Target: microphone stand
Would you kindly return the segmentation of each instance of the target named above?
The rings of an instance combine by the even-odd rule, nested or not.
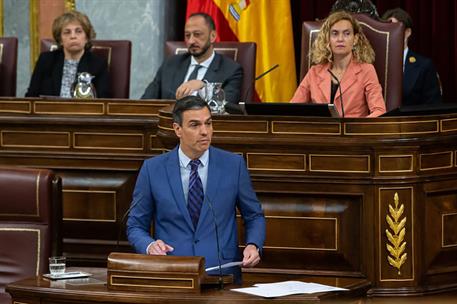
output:
[[[330,69],[327,69],[327,70],[330,74],[332,78],[336,81],[339,89],[340,95],[340,99],[342,112],[342,116],[344,119],[344,107],[343,103],[342,92],[341,85],[339,80]]]
[[[270,73],[272,71],[279,67],[279,64],[276,64],[270,68],[266,71],[262,73],[256,77],[255,76],[254,83],[249,86],[248,90],[247,90],[243,100],[241,101],[247,102],[247,98],[252,89],[255,84],[255,82],[262,78],[266,75]]]
[[[212,214],[215,229],[216,239],[217,250],[219,271],[219,290],[223,290],[224,288],[223,276],[222,271],[221,254],[219,238],[218,233],[218,226],[217,224],[215,212],[213,207],[208,197],[205,196]]]
[[[121,236],[122,229],[124,225],[126,219],[129,214],[133,208],[137,206],[141,200],[141,195],[137,200],[133,201],[130,206],[127,210],[123,215],[119,223],[118,234],[116,245],[116,250],[119,251],[120,240]]]

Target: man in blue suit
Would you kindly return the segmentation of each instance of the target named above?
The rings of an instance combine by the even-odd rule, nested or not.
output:
[[[431,59],[420,55],[412,51],[408,47],[408,42],[412,34],[413,21],[409,14],[401,8],[397,8],[386,11],[383,16],[383,19],[392,22],[402,22],[405,28],[404,39],[404,60],[403,95],[402,106],[409,105],[415,105],[439,103],[441,102],[441,92],[439,82],[438,75]]]
[[[259,252],[262,248],[265,238],[265,220],[261,206],[252,187],[248,171],[242,157],[210,146],[213,131],[211,114],[207,103],[199,97],[188,96],[177,101],[173,111],[173,127],[179,140],[179,145],[170,152],[146,160],[141,168],[134,191],[132,205],[127,224],[128,239],[138,253],[156,255],[205,256],[206,267],[218,266],[218,252],[220,252],[221,264],[240,260],[236,216],[237,207],[244,221],[246,246],[243,251],[242,267],[252,267],[260,262]],[[236,280],[240,280],[240,270],[237,266],[226,271],[235,275]],[[220,247],[218,251],[214,221],[217,221]],[[149,234],[152,220],[154,235]]]

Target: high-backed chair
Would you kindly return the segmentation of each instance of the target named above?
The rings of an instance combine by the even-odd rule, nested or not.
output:
[[[0,167],[0,295],[0,304],[11,303],[11,299],[5,291],[5,285],[18,280],[48,272],[48,256],[61,254],[61,245],[60,224],[62,220],[61,197],[61,180],[54,175],[52,171],[44,169],[33,169],[14,167]]]
[[[388,23],[375,20],[364,14],[356,14],[354,15],[361,25],[364,33],[375,51],[375,60],[374,65],[380,82],[383,89],[383,96],[386,102],[387,111],[397,108],[401,105],[402,95],[403,63],[403,45],[404,29],[402,23]],[[311,60],[308,55],[313,42],[317,36],[323,21],[307,21],[303,22],[302,37],[301,61],[300,76],[300,81],[304,77],[311,66]]]
[[[129,98],[130,86],[131,51],[131,41],[125,40],[95,40],[91,42],[93,43],[92,51],[99,56],[107,59],[108,63],[111,91],[111,98]],[[52,39],[41,39],[41,52],[53,50],[57,49],[57,46]]]
[[[253,42],[218,42],[214,44],[214,48],[217,53],[227,56],[237,62],[242,66],[244,75],[241,91],[241,101],[252,101],[253,99],[255,76],[256,48],[256,44]],[[165,46],[165,55],[168,57],[177,54],[186,53],[187,49],[183,41],[166,41]]]
[[[16,96],[17,67],[18,43],[18,39],[14,37],[2,37],[0,40],[0,96]]]

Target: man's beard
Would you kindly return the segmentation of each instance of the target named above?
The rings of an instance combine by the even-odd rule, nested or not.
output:
[[[211,42],[209,40],[203,47],[201,51],[200,52],[196,51],[192,52],[191,49],[192,46],[191,45],[188,49],[188,51],[193,57],[198,58],[199,58],[205,54],[211,46]]]

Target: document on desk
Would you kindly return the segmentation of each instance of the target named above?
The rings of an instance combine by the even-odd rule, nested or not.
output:
[[[221,269],[233,267],[242,265],[242,263],[241,261],[237,261],[235,262],[231,262],[221,265]],[[215,267],[210,267],[205,269],[206,272],[217,270],[219,269],[219,266],[213,266]]]
[[[307,283],[299,281],[285,281],[276,283],[256,284],[252,287],[231,289],[233,291],[250,294],[263,297],[269,298],[278,297],[296,294],[307,294],[320,292],[337,291],[346,291],[347,289],[331,286],[314,283]]]

